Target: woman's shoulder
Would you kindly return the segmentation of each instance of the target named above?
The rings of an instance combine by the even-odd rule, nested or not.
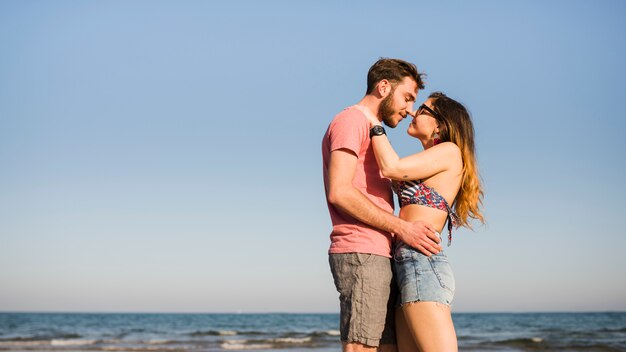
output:
[[[443,142],[436,145],[431,148],[433,152],[442,153],[442,154],[446,154],[451,157],[455,157],[455,156],[460,158],[462,156],[461,151],[461,150],[455,143],[451,142]]]
[[[434,155],[435,158],[444,162],[445,166],[444,168],[445,170],[444,175],[451,171],[451,174],[455,175],[463,169],[463,159],[461,150],[455,143],[451,142],[443,142],[436,145],[429,149],[438,155]]]

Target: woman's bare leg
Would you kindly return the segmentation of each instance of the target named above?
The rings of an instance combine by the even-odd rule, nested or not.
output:
[[[398,314],[395,316],[403,316],[406,323],[406,328],[410,333],[413,338],[415,343],[421,352],[453,352],[458,351],[457,340],[456,335],[451,317],[451,312],[449,306],[436,302],[415,302],[403,305],[402,309],[404,314]],[[414,345],[412,349],[405,349],[401,342],[399,325],[397,325],[398,343],[399,347],[402,352],[419,350]]]
[[[411,332],[407,324],[402,308],[396,308],[395,315],[396,331],[396,335],[398,350],[400,352],[413,352],[418,351],[418,349]]]

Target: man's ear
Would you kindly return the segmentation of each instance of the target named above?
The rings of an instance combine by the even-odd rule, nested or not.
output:
[[[391,91],[391,82],[386,79],[382,79],[382,80],[378,82],[376,87],[377,91],[381,98],[385,98]]]

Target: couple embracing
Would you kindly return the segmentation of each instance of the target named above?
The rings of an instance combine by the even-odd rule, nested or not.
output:
[[[413,109],[419,90],[424,89],[423,76],[412,63],[396,59],[380,59],[368,70],[366,95],[355,105],[344,109],[331,121],[322,143],[324,186],[333,229],[330,238],[329,261],[336,288],[340,294],[340,331],[344,351],[454,351],[458,349],[450,308],[454,293],[454,277],[441,243],[442,232],[450,245],[453,227],[469,226],[470,219],[484,220],[480,210],[482,191],[476,164],[473,126],[468,112],[463,105],[439,92],[431,94],[417,110]],[[411,118],[407,133],[421,143],[423,151],[399,158],[388,140],[382,123],[394,129],[406,116]],[[393,213],[393,195],[395,191],[401,208],[397,218]]]

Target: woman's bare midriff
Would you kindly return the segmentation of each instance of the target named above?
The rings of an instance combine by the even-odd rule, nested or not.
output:
[[[404,206],[400,209],[399,216],[402,219],[410,222],[419,221],[423,221],[429,223],[441,234],[447,218],[447,212],[442,210],[428,207],[416,204],[410,204]]]

